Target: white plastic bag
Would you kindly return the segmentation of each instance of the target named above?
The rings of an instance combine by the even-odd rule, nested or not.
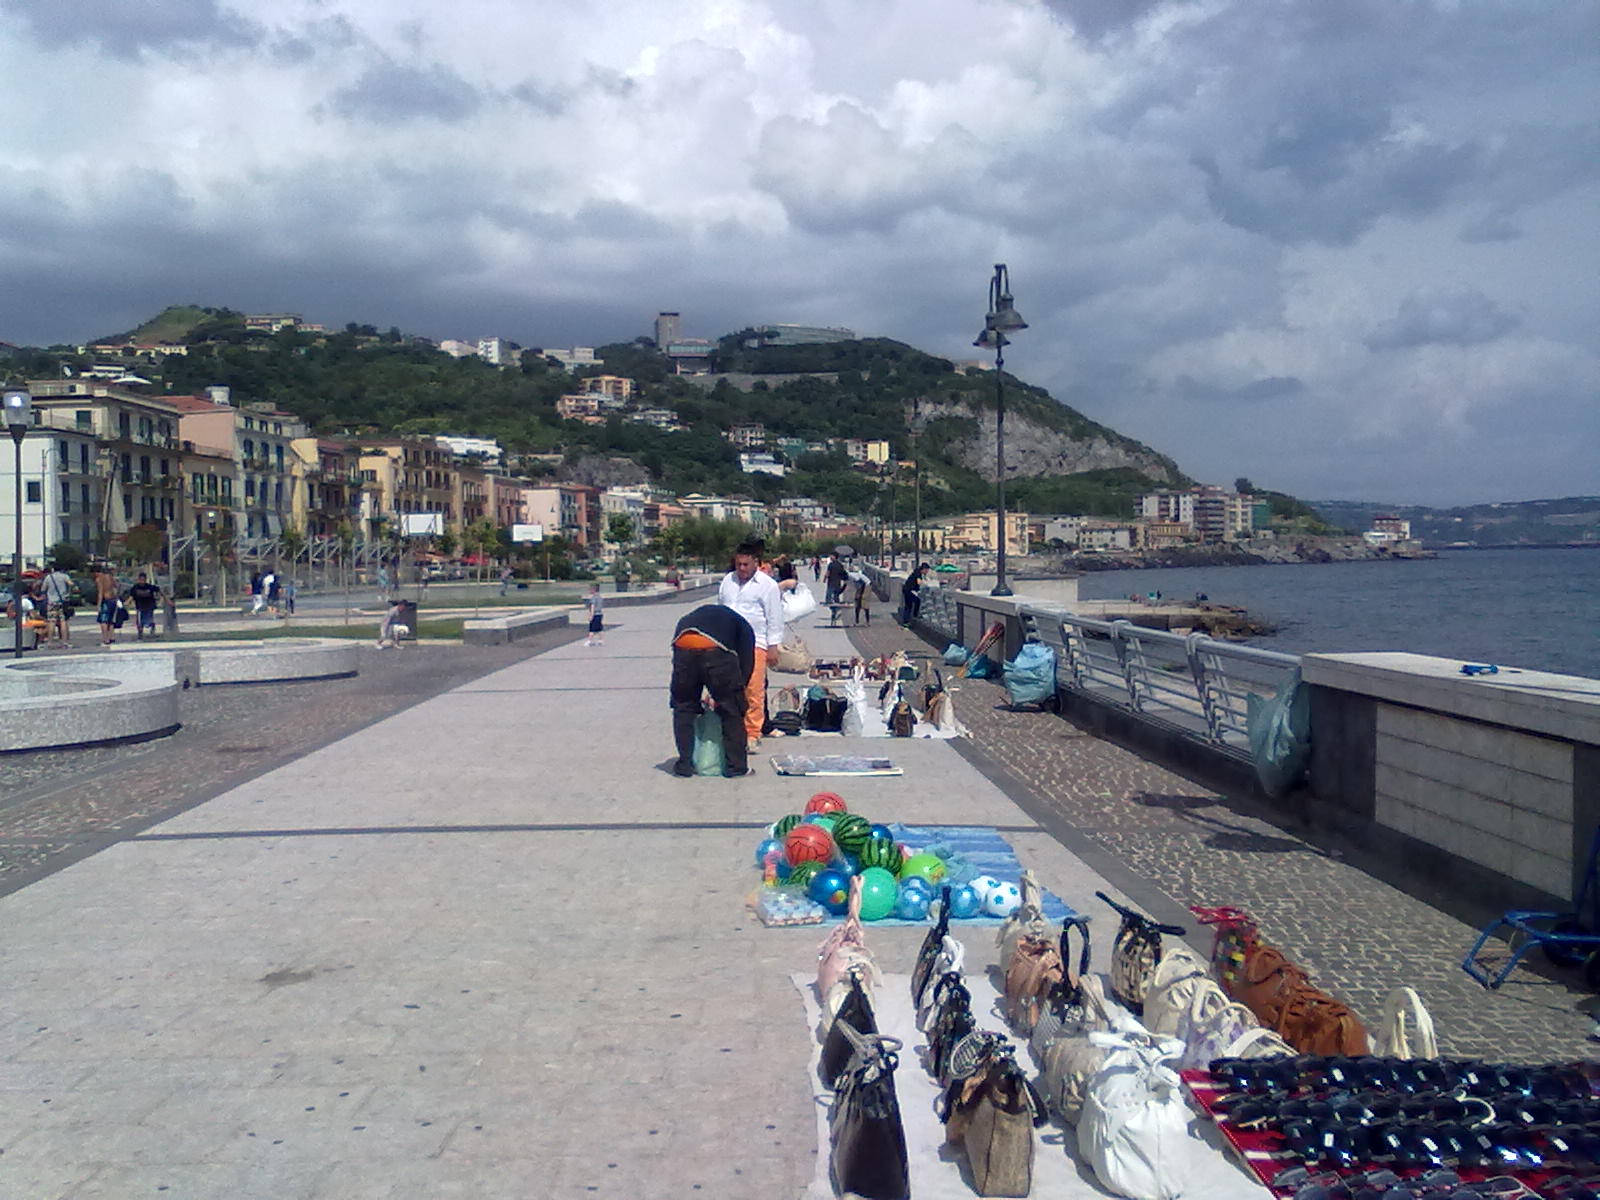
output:
[[[1184,944],[1174,942],[1165,947],[1163,956],[1156,968],[1147,991],[1142,1013],[1143,1024],[1150,1033],[1160,1036],[1176,1036],[1181,1015],[1187,1008],[1201,982],[1210,978],[1209,963],[1196,952]]]
[[[1179,1077],[1170,1064],[1181,1048],[1179,1042],[1129,1034],[1093,1033],[1090,1042],[1107,1052],[1105,1062],[1089,1083],[1077,1131],[1079,1154],[1107,1189],[1130,1200],[1175,1200],[1183,1195],[1191,1152],[1190,1111],[1182,1093]]]
[[[848,737],[860,737],[865,735],[863,712],[865,708],[865,691],[863,685],[858,679],[853,678],[842,688],[847,704],[841,726],[841,734]]]
[[[802,581],[795,588],[783,592],[781,599],[784,621],[786,625],[795,622],[815,611],[818,605],[814,596]]]

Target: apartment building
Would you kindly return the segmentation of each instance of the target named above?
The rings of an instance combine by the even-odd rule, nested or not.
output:
[[[205,451],[209,461],[219,452],[231,454],[236,464],[236,531],[246,542],[275,537],[295,524],[297,481],[304,482],[303,465],[294,451],[294,442],[306,436],[305,424],[296,416],[261,403],[234,406],[228,388],[209,388],[207,396],[172,396],[162,398],[179,411],[182,439]]]
[[[385,521],[393,531],[400,529],[402,516],[439,513],[444,519],[444,527],[459,530],[460,520],[455,472],[450,453],[428,438],[395,435],[362,441],[357,462],[365,483],[362,517],[369,535],[376,536]]]
[[[337,537],[347,521],[354,536],[359,535],[364,479],[359,464],[359,449],[355,444],[339,440],[306,436],[295,439],[292,444],[299,466],[299,483],[295,490],[294,525],[312,539]]]
[[[997,515],[993,510],[966,514],[948,520],[942,523],[946,531],[946,543],[952,546],[966,546],[993,551],[998,543],[997,533],[998,523]],[[1007,555],[1024,556],[1029,553],[1028,532],[1029,519],[1026,513],[1007,512],[1005,526]]]
[[[586,485],[562,483],[538,487],[523,487],[522,504],[526,522],[542,524],[547,532],[556,532],[585,551],[598,550],[602,542],[603,527],[600,489]]]
[[[61,422],[61,414],[35,413],[35,427],[26,432],[20,447],[22,479],[22,549],[24,569],[42,567],[54,545],[65,542],[89,555],[105,549],[99,514],[101,483],[96,439]],[[0,529],[7,531],[5,541],[8,566],[16,514],[16,458],[8,450],[0,456]]]
[[[630,378],[606,374],[588,377],[580,381],[580,391],[585,394],[597,395],[611,402],[602,406],[620,408],[632,400],[636,388],[635,381]]]
[[[592,394],[569,394],[558,397],[555,405],[557,414],[561,419],[574,420],[604,419],[601,414],[601,396]]]

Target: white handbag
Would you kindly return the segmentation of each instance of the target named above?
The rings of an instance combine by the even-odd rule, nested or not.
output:
[[[783,592],[781,598],[782,613],[785,624],[792,623],[814,612],[818,606],[815,597],[804,583],[797,583],[796,587]]]
[[[1249,1008],[1230,1000],[1215,982],[1206,980],[1197,988],[1189,1006],[1180,1019],[1176,1037],[1183,1045],[1178,1064],[1180,1069],[1202,1069],[1214,1059],[1225,1057],[1229,1048],[1245,1033],[1260,1024]]]
[[[1088,975],[1081,983],[1083,1017],[1077,1028],[1064,1031],[1044,1048],[1039,1086],[1048,1106],[1057,1112],[1071,1125],[1079,1121],[1089,1081],[1104,1064],[1108,1049],[1093,1042],[1093,1035],[1103,1033],[1145,1034],[1143,1028],[1132,1014],[1106,997],[1103,983],[1098,975]]]
[[[1090,1081],[1077,1129],[1078,1152],[1105,1188],[1130,1200],[1177,1200],[1189,1186],[1188,1173],[1191,1112],[1183,1096],[1178,1075],[1170,1063],[1181,1047],[1177,1042],[1140,1035],[1096,1033],[1090,1040],[1105,1053],[1104,1064]]]
[[[1371,1052],[1374,1056],[1410,1059],[1434,1059],[1438,1057],[1438,1049],[1433,1022],[1418,993],[1412,988],[1403,986],[1391,990],[1384,1003],[1383,1015],[1371,1036]]]
[[[1201,983],[1210,978],[1209,962],[1186,945],[1174,942],[1166,951],[1157,966],[1145,999],[1142,1016],[1143,1024],[1150,1033],[1161,1036],[1177,1035],[1179,1021]]]
[[[930,981],[938,981],[949,973],[962,973],[964,961],[964,944],[946,933],[929,976]],[[938,1007],[934,986],[925,987],[921,1003],[916,1014],[916,1024],[919,1031],[930,1032],[931,1023],[937,1015]]]
[[[1258,1059],[1297,1055],[1295,1049],[1273,1030],[1258,1026],[1246,1031],[1230,1045],[1219,1058]]]

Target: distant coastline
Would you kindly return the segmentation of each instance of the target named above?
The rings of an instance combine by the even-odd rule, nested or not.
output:
[[[1120,551],[1040,556],[1030,556],[1036,561],[1020,568],[1022,575],[1150,569],[1177,569],[1198,567],[1309,564],[1382,561],[1406,562],[1436,557],[1432,549],[1398,553],[1371,545],[1357,537],[1309,537],[1251,544],[1249,550],[1236,543],[1201,546],[1184,546],[1145,552]],[[1041,569],[1034,564],[1044,556],[1050,564]]]

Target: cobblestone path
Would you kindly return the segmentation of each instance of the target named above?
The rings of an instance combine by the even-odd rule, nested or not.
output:
[[[197,688],[180,693],[180,730],[172,736],[132,744],[0,755],[0,895],[4,895],[180,811],[376,721],[475,678],[581,636],[580,630],[561,628],[502,648],[418,644],[385,653],[363,644],[359,675],[347,679]]]
[[[1253,803],[1226,797],[1046,713],[1008,710],[1004,688],[985,680],[960,680],[953,687],[956,711],[973,736],[953,743],[990,770],[1039,822],[1080,853],[1102,852],[1135,878],[1126,889],[1163,913],[1192,904],[1241,906],[1257,917],[1265,937],[1309,969],[1318,985],[1343,999],[1368,1021],[1376,1017],[1388,990],[1403,983],[1418,989],[1434,1018],[1443,1054],[1538,1063],[1594,1056],[1588,993],[1569,981],[1520,968],[1495,994],[1484,991],[1459,966],[1477,931],[1470,925],[1369,875],[1335,853],[1268,819]],[[869,626],[851,628],[851,637],[861,654],[876,655],[900,649],[937,664],[937,653],[925,642],[883,618]],[[1112,919],[1104,904],[1090,896],[1065,899],[1101,919]],[[1190,921],[1190,941],[1209,951],[1210,932]],[[1148,881],[1142,897],[1137,880]]]

